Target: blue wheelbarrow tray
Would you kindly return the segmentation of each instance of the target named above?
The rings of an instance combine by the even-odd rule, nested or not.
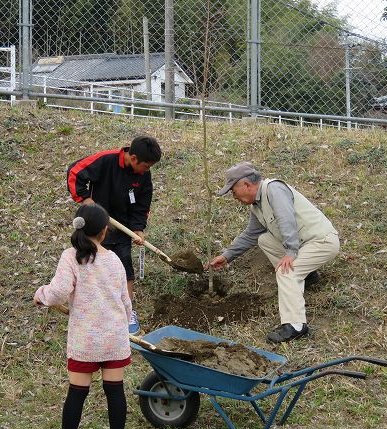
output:
[[[311,367],[292,372],[286,372],[280,373],[280,369],[287,363],[287,357],[261,349],[252,347],[247,348],[272,362],[273,371],[260,377],[249,377],[232,374],[191,362],[155,353],[145,349],[136,344],[132,344],[133,349],[138,350],[149,363],[160,378],[177,387],[187,394],[180,399],[185,400],[191,391],[209,395],[212,404],[230,429],[234,429],[235,427],[217,401],[216,396],[250,402],[264,424],[265,429],[269,429],[275,420],[282,403],[290,391],[296,391],[281,418],[278,424],[284,424],[302,393],[308,382],[328,375],[340,375],[364,379],[366,374],[360,372],[348,371],[341,369],[326,370],[330,367],[356,360],[364,361],[373,364],[387,366],[387,361],[370,357],[358,356],[351,356],[333,360]],[[176,326],[166,326],[146,334],[143,338],[147,341],[156,345],[164,338],[176,338],[181,340],[192,341],[200,340],[216,343],[224,342],[235,345],[235,342]],[[258,404],[258,401],[272,395],[277,395],[277,400],[271,412],[266,416]],[[137,389],[133,392],[141,396],[158,397],[155,393]],[[165,395],[160,394],[159,397],[165,399]],[[255,387],[258,393],[251,392]],[[176,395],[172,399],[179,399]]]

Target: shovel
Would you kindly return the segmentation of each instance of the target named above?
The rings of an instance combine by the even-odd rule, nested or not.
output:
[[[177,270],[192,273],[203,273],[203,266],[200,260],[190,251],[184,251],[172,256],[171,258],[156,247],[147,241],[143,241],[143,245],[158,255],[160,259]],[[132,238],[136,240],[142,240],[139,236],[116,220],[110,217],[109,219],[109,223]]]
[[[153,344],[139,337],[129,334],[130,341],[136,344],[149,351],[153,352],[157,354],[163,355],[188,361],[192,361],[193,359],[193,355],[189,353],[166,350],[159,348]]]

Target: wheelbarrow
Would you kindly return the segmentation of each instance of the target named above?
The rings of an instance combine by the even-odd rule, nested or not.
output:
[[[387,366],[387,360],[383,360],[365,356],[352,356],[335,359],[318,365],[291,372],[281,372],[281,368],[287,363],[287,357],[257,348],[247,347],[252,351],[270,360],[274,369],[271,373],[260,377],[248,377],[231,374],[188,361],[155,353],[136,344],[131,346],[140,352],[154,370],[143,381],[140,387],[133,392],[139,396],[140,408],[145,418],[155,427],[166,427],[183,428],[188,426],[196,420],[200,405],[200,394],[208,395],[211,403],[229,429],[236,428],[217,400],[217,398],[227,398],[250,403],[257,414],[262,421],[264,429],[269,429],[275,421],[280,425],[285,423],[308,383],[319,378],[332,375],[337,375],[362,379],[366,377],[365,373],[331,368],[352,361],[362,361],[377,365]],[[234,342],[176,326],[167,326],[146,334],[143,338],[151,343],[156,344],[163,339],[172,337],[182,340],[201,340],[217,343],[224,342],[235,344]],[[271,410],[265,413],[260,405],[260,401],[273,395],[277,397]],[[280,417],[278,415],[282,404],[287,395],[293,395]]]

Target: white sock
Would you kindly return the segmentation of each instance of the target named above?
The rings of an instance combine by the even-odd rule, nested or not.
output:
[[[297,331],[298,331],[298,332],[302,330],[303,324],[304,323],[291,323],[292,327]]]

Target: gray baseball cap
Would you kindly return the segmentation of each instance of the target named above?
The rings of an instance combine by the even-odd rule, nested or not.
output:
[[[219,196],[224,195],[241,179],[251,175],[251,174],[255,174],[260,176],[260,173],[256,170],[254,166],[251,162],[243,161],[233,166],[226,171],[226,182],[224,186],[217,193]]]

